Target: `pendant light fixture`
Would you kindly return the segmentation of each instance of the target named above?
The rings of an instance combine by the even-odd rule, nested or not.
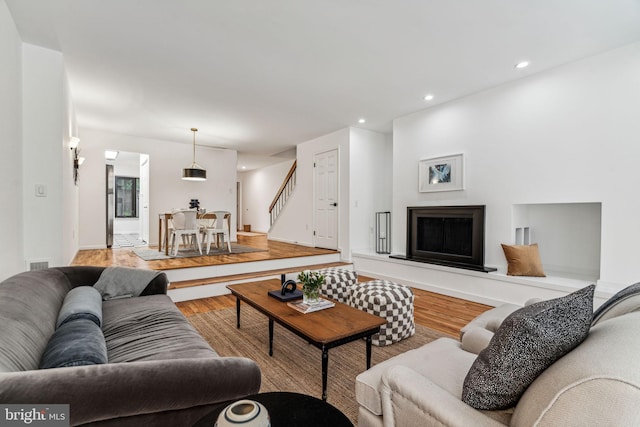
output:
[[[191,165],[183,169],[182,178],[183,180],[196,181],[206,181],[206,170],[204,169],[195,162],[195,135],[198,130],[197,128],[190,128],[193,133],[193,161]]]

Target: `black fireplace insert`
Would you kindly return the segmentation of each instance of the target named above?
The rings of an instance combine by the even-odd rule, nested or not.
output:
[[[485,208],[483,204],[473,206],[459,206],[407,207],[407,244],[406,259],[422,262],[487,272],[497,269],[484,267],[484,240]]]

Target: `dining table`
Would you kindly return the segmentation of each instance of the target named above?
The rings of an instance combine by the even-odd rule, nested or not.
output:
[[[169,222],[172,218],[172,212],[159,213],[158,230],[158,250],[162,252],[164,248],[165,255],[169,255],[168,249],[169,235],[168,228]],[[198,213],[198,219],[215,219],[215,212],[206,212],[204,213]]]

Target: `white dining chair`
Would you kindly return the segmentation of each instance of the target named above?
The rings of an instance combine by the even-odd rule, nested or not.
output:
[[[172,228],[170,243],[173,250],[173,256],[177,256],[181,239],[185,247],[189,240],[194,241],[198,248],[199,253],[202,254],[202,248],[198,237],[199,237],[200,230],[198,225],[197,212],[196,210],[186,209],[179,209],[172,212]]]
[[[229,253],[232,253],[230,241],[230,229],[231,213],[227,211],[214,211],[215,220],[211,222],[201,230],[202,234],[203,244],[206,240],[206,253],[209,254],[212,237],[215,237],[217,249],[219,247],[218,238],[221,234],[223,238],[223,242],[226,240]]]

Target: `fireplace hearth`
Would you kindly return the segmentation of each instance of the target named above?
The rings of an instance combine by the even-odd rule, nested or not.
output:
[[[397,256],[391,257],[485,272],[495,271],[495,268],[484,267],[484,241],[485,205],[480,205],[469,206],[407,207],[407,249],[405,257]]]

